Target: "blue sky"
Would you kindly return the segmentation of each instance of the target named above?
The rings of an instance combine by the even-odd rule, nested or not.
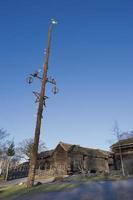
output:
[[[133,58],[132,54],[133,50],[133,4],[132,0],[51,0],[25,0],[21,1],[15,0],[0,0],[0,70],[1,68],[0,85],[1,96],[0,101],[0,128],[6,129],[14,138],[17,143],[25,138],[32,137],[34,133],[36,107],[32,93],[33,90],[39,90],[39,82],[36,80],[31,86],[27,85],[25,80],[28,74],[43,66],[44,57],[43,52],[47,42],[47,32],[48,24],[51,18],[56,18],[59,23],[54,29],[52,37],[52,44],[48,74],[56,78],[60,92],[55,97],[51,93],[51,86],[47,87],[47,94],[50,98],[47,102],[47,106],[43,116],[41,135],[41,140],[45,142],[48,148],[53,148],[60,141],[77,144],[88,147],[107,149],[109,145],[108,140],[115,139],[112,135],[112,131],[115,119],[117,120],[121,131],[133,130]]]

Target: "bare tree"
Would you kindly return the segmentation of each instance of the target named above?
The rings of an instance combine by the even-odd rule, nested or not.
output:
[[[124,132],[123,132],[119,135],[121,140],[126,139],[133,138],[133,131],[126,131]]]
[[[10,163],[12,159],[15,154],[15,146],[13,141],[11,142],[10,142],[9,146],[8,146],[6,154],[7,154],[7,162],[6,171],[5,180],[9,179],[8,178],[8,173],[10,165]]]
[[[6,148],[7,142],[7,137],[10,135],[6,132],[7,131],[1,128],[0,131],[0,175],[3,174],[4,170],[5,171],[7,159],[6,150],[8,149]]]
[[[10,135],[6,132],[7,131],[1,128],[0,131],[0,157],[5,149],[6,140],[5,139]]]
[[[26,159],[24,160],[29,160],[31,158],[33,145],[34,141],[33,138],[27,138],[29,139],[25,139],[20,143],[19,144],[17,148],[17,155],[20,156],[20,157]],[[44,143],[42,142],[40,142],[38,149],[38,153],[40,153],[42,151],[46,150],[46,147]]]
[[[123,176],[125,176],[125,173],[123,161],[122,153],[120,139],[121,141],[120,134],[120,133],[117,121],[115,121],[114,130],[113,131],[115,136],[117,137],[119,149],[120,159],[121,167]]]

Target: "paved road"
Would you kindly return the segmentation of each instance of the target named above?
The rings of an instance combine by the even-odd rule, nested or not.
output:
[[[133,178],[132,180],[114,181],[109,181],[91,182],[82,184],[80,187],[67,191],[54,192],[48,193],[39,193],[35,195],[35,194],[32,196],[25,196],[14,199],[15,200],[133,200]]]

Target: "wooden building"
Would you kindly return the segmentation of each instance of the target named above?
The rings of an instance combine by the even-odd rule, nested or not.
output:
[[[118,142],[112,145],[111,148],[112,152],[104,151],[99,149],[85,148],[78,145],[67,144],[62,142],[61,142],[57,145],[55,149],[43,152],[42,152],[38,155],[37,166],[36,174],[39,175],[54,176],[67,175],[77,173],[87,173],[106,172],[110,172],[116,170],[116,172],[121,169],[120,155],[120,151],[121,151],[123,163],[124,165],[125,174],[128,175],[133,174],[133,138],[128,138],[130,139],[121,140]],[[17,166],[16,168],[9,170],[9,175],[8,179],[12,179],[24,177],[28,175],[29,162],[25,162]]]
[[[122,159],[124,167],[125,174],[128,175],[133,174],[133,138],[129,138],[127,139],[121,140],[118,142],[112,145],[111,147],[114,157],[114,166],[116,170],[120,170],[121,168],[120,154],[121,152],[122,158]]]
[[[103,151],[98,149],[94,149],[81,147],[78,145],[72,145],[61,142],[56,146],[57,147],[53,150],[42,152],[38,155],[38,163],[37,168],[41,170],[43,170],[49,172],[54,175],[64,175],[76,173],[85,172],[94,172],[92,173],[99,172],[109,172],[108,159],[109,154],[107,151]]]

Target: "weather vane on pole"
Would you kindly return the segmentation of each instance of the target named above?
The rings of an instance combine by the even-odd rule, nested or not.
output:
[[[42,118],[43,108],[46,104],[45,100],[49,98],[45,95],[46,88],[46,84],[49,83],[53,84],[54,86],[52,89],[53,94],[55,94],[59,91],[57,87],[56,86],[56,80],[50,77],[49,78],[47,77],[48,67],[49,58],[51,42],[51,37],[53,26],[57,24],[57,23],[58,22],[53,19],[51,19],[48,30],[48,42],[47,47],[45,50],[45,60],[43,68],[43,75],[41,76],[39,75],[40,71],[36,71],[33,73],[26,79],[29,84],[30,84],[33,82],[34,78],[38,78],[41,82],[41,88],[40,93],[35,91],[33,91],[34,96],[35,94],[36,100],[35,102],[38,103],[38,107],[36,123],[34,138],[34,141],[32,151],[32,155],[30,160],[28,177],[27,182],[27,187],[31,187],[34,185],[35,173],[37,161],[38,151],[39,140],[40,136],[41,122]]]

